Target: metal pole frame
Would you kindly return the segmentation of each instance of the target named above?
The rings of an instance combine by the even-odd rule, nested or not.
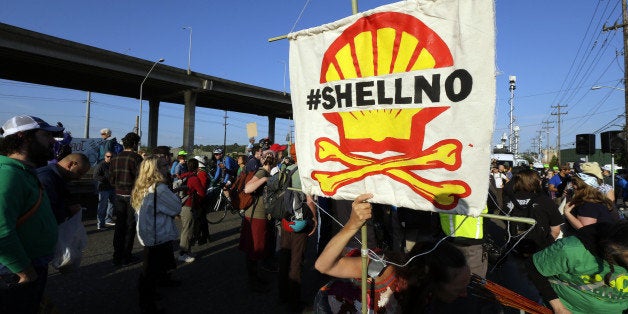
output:
[[[192,40],[192,27],[190,26],[186,26],[188,27],[183,27],[183,29],[188,29],[190,30],[189,39],[188,59],[188,63],[187,74],[190,75],[191,73],[191,58]]]
[[[157,64],[163,62],[164,60],[165,59],[161,58],[154,62],[152,66],[147,73],[140,85],[139,98],[140,109],[139,113],[138,130],[138,135],[140,139],[138,146],[138,150],[141,145],[141,140],[142,134],[141,129],[143,106],[142,98],[143,96],[143,86],[145,82]]]

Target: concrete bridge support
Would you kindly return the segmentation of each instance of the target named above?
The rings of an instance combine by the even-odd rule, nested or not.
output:
[[[183,135],[183,148],[191,155],[193,151],[194,141],[195,119],[195,113],[197,97],[197,92],[190,90],[185,90],[184,93],[184,112]]]
[[[148,132],[148,141],[147,145],[149,149],[155,148],[157,145],[157,140],[159,120],[159,111],[160,101],[151,99],[149,102],[149,109]]]
[[[271,143],[275,143],[275,141],[274,137],[275,131],[276,117],[272,116],[268,116],[268,123],[269,121],[268,128],[268,137],[271,142]]]

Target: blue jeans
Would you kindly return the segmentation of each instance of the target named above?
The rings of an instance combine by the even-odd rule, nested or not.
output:
[[[112,216],[113,212],[113,206],[115,199],[115,194],[113,189],[109,190],[98,191],[99,201],[97,211],[97,227],[104,227],[106,223],[113,222]]]

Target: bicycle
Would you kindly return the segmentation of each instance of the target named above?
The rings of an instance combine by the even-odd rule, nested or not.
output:
[[[210,202],[210,205],[207,209],[206,217],[207,221],[211,224],[218,224],[225,218],[228,211],[232,214],[238,214],[242,218],[244,218],[244,211],[241,211],[233,207],[229,198],[225,195],[225,191],[223,190],[224,184],[221,184],[208,188],[207,193],[207,197],[213,198],[217,199],[213,202]]]

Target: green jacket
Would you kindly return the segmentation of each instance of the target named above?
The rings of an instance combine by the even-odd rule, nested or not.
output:
[[[533,256],[533,262],[540,273],[548,278],[554,290],[564,305],[573,313],[620,313],[628,307],[628,271],[624,268],[614,265],[615,270],[611,278],[610,287],[604,284],[603,277],[610,271],[609,264],[601,259],[597,258],[588,251],[577,237],[573,236],[561,239]]]
[[[35,213],[17,229],[16,225],[18,218],[28,211],[37,201],[39,196],[39,181],[33,170],[19,161],[0,155],[0,264],[5,266],[13,273],[21,272],[30,265],[32,259],[53,255],[57,239],[57,224],[45,191],[42,194],[41,204]]]

